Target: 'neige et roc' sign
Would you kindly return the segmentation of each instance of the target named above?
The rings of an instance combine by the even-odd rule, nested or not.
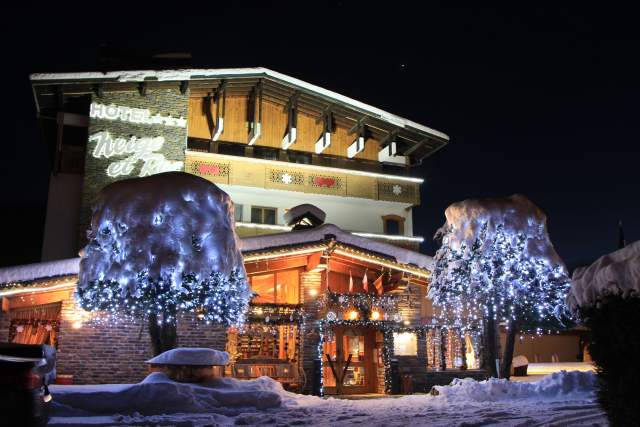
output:
[[[124,159],[112,162],[107,168],[107,175],[111,177],[130,175],[139,161],[143,162],[139,175],[141,177],[169,171],[177,171],[182,170],[183,162],[168,160],[162,154],[154,152],[162,148],[165,141],[164,137],[160,136],[156,137],[147,137],[139,138],[133,135],[129,139],[118,137],[114,139],[108,131],[100,131],[90,136],[89,141],[97,143],[92,153],[94,158],[110,158],[114,156],[128,155]]]

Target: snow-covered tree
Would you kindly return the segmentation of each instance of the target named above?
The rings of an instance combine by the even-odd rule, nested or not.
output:
[[[509,377],[516,334],[522,331],[530,332],[559,326],[566,315],[565,301],[570,283],[565,267],[551,244],[546,227],[546,215],[524,196],[514,195],[504,199],[470,199],[450,205],[445,212],[446,222],[435,236],[442,239],[442,244],[435,256],[435,266],[429,295],[444,314],[459,324],[468,324],[482,320],[484,327],[484,365],[493,375],[497,374],[494,361],[497,357],[497,325],[503,323],[508,328],[507,341],[501,366],[501,376]]]
[[[201,178],[186,173],[170,172],[147,177],[120,181],[109,185],[101,191],[94,206],[87,244],[82,254],[76,298],[83,309],[115,315],[146,319],[148,323],[155,354],[176,347],[176,316],[180,313],[191,313],[203,322],[227,325],[243,323],[251,295],[234,229],[233,204],[229,196],[213,184]]]

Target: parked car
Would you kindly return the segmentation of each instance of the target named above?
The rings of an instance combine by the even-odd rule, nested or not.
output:
[[[0,425],[15,426],[45,426],[48,421],[49,403],[52,398],[47,385],[52,382],[55,375],[55,348],[45,345],[34,345],[7,343],[0,343]]]

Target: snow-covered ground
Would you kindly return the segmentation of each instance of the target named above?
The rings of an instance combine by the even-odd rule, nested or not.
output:
[[[131,385],[53,386],[54,403],[50,426],[88,425],[94,426],[117,425],[172,425],[189,426],[212,425],[268,425],[289,426],[302,425],[325,426],[477,426],[484,425],[525,426],[562,426],[607,425],[603,412],[598,407],[594,399],[595,374],[591,372],[564,371],[547,376],[538,382],[528,383],[493,379],[481,382],[469,379],[453,381],[452,385],[437,387],[438,395],[418,395],[360,400],[344,400],[298,395],[284,391],[278,383],[266,377],[253,381],[242,382],[234,379],[225,379],[202,385],[174,383],[161,373],[152,373],[143,383]]]

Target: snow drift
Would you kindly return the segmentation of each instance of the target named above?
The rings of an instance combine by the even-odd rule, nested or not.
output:
[[[101,191],[94,207],[90,228],[87,234],[88,242],[81,260],[78,286],[82,288],[92,281],[107,279],[117,281],[121,287],[129,286],[132,293],[136,276],[146,271],[149,277],[170,280],[174,285],[181,283],[183,274],[194,274],[200,277],[207,277],[214,271],[227,275],[234,269],[244,274],[244,268],[234,229],[233,203],[228,195],[213,184],[201,178],[181,172],[169,172],[142,178],[123,180],[110,184]]]
[[[456,379],[448,386],[435,386],[436,393],[441,397],[447,400],[480,402],[516,399],[533,399],[565,397],[569,398],[573,397],[580,398],[586,393],[592,393],[597,383],[596,374],[592,372],[570,371],[561,371],[545,377],[539,381],[531,383],[525,382],[514,382],[504,379],[492,378],[488,380],[479,382],[470,378]]]
[[[282,405],[281,395],[285,392],[280,383],[267,377],[263,377],[250,381],[242,381],[231,378],[221,378],[205,383],[194,384],[174,382],[163,373],[153,372],[139,384],[118,384],[87,386],[52,386],[51,391],[54,397],[51,409],[53,416],[81,416],[99,414],[128,414],[139,413],[143,415],[150,415],[174,413],[204,413],[226,408],[245,408],[252,407],[258,409],[276,408]]]
[[[600,296],[606,293],[620,294],[624,297],[634,294],[640,296],[640,241],[636,241],[619,250],[603,256],[587,267],[582,267],[575,270],[572,279],[572,284],[568,300],[569,305],[574,309],[594,304]]]
[[[498,226],[503,226],[505,235],[514,237],[523,232],[528,238],[524,252],[529,257],[547,259],[551,264],[564,265],[554,248],[549,237],[546,224],[546,215],[534,204],[523,195],[516,194],[505,198],[469,199],[450,205],[445,211],[446,223],[437,233],[444,234],[450,226],[449,243],[452,249],[457,250],[466,242],[472,242],[479,238],[484,226],[488,227],[486,232],[489,236],[494,235]],[[487,244],[484,250],[491,250]]]

